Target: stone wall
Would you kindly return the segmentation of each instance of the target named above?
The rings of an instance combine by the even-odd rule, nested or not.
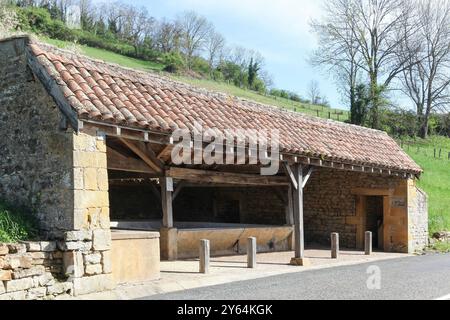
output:
[[[111,289],[114,285],[112,278],[111,239],[109,212],[108,180],[105,136],[94,128],[84,128],[83,132],[73,136],[74,143],[72,148],[73,152],[74,200],[74,224],[72,230],[65,233],[65,237],[62,245],[65,252],[65,262],[67,274],[74,284],[74,291],[76,295]]]
[[[344,171],[321,168],[314,171],[304,190],[304,214],[305,236],[306,241],[310,243],[316,243],[326,245],[330,245],[330,234],[333,232],[338,232],[341,246],[351,248],[356,248],[357,230],[356,224],[350,223],[351,218],[356,216],[356,207],[357,199],[356,195],[352,193],[352,189],[360,188],[377,189],[395,189],[399,183],[400,179],[393,177],[389,177],[373,174],[366,174],[348,171]]]
[[[64,253],[57,248],[56,242],[28,242],[19,244],[0,244],[0,300],[18,300],[53,299],[62,295],[73,295],[73,283],[65,280],[63,269],[63,259]]]
[[[60,130],[59,125],[61,120],[59,110],[40,82],[32,73],[27,65],[24,50],[25,43],[23,39],[0,43],[0,193],[0,197],[14,205],[22,208],[26,211],[34,213],[38,218],[43,236],[51,238],[61,238],[64,231],[72,229],[74,200],[73,187],[73,156],[72,152],[73,138],[73,132]]]
[[[420,189],[416,187],[416,186],[413,180],[410,180],[408,186],[409,184],[408,203],[408,222],[409,230],[408,234],[409,238],[409,252],[422,251],[428,244],[429,239],[428,228],[428,201],[426,193]]]
[[[59,109],[42,84],[31,71],[27,64],[25,49],[25,38],[0,42],[0,124],[0,198],[36,215],[40,224],[41,239],[57,241],[59,250],[63,252],[64,274],[73,285],[73,294],[81,294],[104,290],[113,287],[111,273],[111,239],[109,219],[108,179],[105,135],[93,128],[85,127],[82,132],[78,133],[66,127]]]

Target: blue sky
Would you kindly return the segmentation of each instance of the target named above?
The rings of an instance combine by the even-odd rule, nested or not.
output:
[[[316,38],[310,33],[309,22],[311,18],[319,18],[321,14],[321,4],[323,0],[307,1],[303,0],[175,0],[124,0],[124,2],[139,6],[145,6],[151,15],[157,18],[174,18],[184,10],[193,10],[204,16],[214,24],[217,30],[224,35],[228,43],[242,46],[259,51],[266,59],[266,68],[273,76],[276,87],[295,91],[306,97],[308,84],[314,78],[320,85],[321,91],[328,99],[333,107],[346,108],[341,100],[335,84],[330,76],[310,66],[307,60],[309,55],[316,45]]]

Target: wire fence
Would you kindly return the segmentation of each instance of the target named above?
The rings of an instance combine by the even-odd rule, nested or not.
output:
[[[450,149],[442,146],[432,146],[424,144],[416,143],[401,141],[400,145],[405,151],[423,155],[431,158],[445,160],[450,161]]]

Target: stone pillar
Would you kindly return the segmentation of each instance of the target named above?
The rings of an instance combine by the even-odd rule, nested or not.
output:
[[[331,233],[331,258],[334,259],[338,259],[339,255],[339,234],[337,233]]]
[[[257,242],[255,237],[249,237],[247,241],[247,264],[248,268],[255,268],[256,266],[256,252]]]
[[[64,258],[66,272],[69,277],[73,278],[75,295],[90,293],[110,289],[114,286],[111,275],[112,270],[111,263],[111,244],[112,246],[110,227],[107,161],[106,148],[106,137],[93,128],[84,128],[82,133],[73,135],[74,218],[73,231],[66,232],[64,242],[59,245],[65,251]]]
[[[365,255],[371,255],[372,251],[372,232],[368,231],[366,231],[365,234]]]
[[[204,274],[209,273],[210,255],[210,245],[209,240],[203,239],[201,241],[200,239],[199,258],[200,256],[199,263],[199,272]]]

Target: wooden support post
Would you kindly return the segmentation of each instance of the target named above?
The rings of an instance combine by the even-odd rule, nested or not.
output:
[[[205,274],[209,272],[210,256],[210,245],[209,240],[203,239],[200,242],[199,257],[200,255],[199,266],[199,272]]]
[[[247,241],[247,264],[248,268],[255,268],[256,266],[256,246],[257,248],[256,238],[254,237],[249,237]]]
[[[331,233],[331,258],[336,259],[338,259],[339,255],[339,234],[337,233]]]
[[[291,264],[304,266],[309,264],[305,258],[304,251],[304,237],[303,214],[303,168],[301,164],[297,163],[294,166],[294,175],[297,182],[298,188],[293,190],[293,196],[294,218],[294,240],[295,256],[291,260]]]
[[[173,185],[173,181],[172,179],[167,177],[162,177],[164,178],[160,178],[161,192],[162,205],[163,217],[163,227],[168,228],[173,228],[173,216],[172,199]]]
[[[291,185],[289,185],[288,188],[288,202],[286,208],[286,224],[291,226],[294,224],[293,199],[293,189]]]
[[[372,251],[372,232],[368,231],[366,231],[365,234],[365,255],[371,255]]]

